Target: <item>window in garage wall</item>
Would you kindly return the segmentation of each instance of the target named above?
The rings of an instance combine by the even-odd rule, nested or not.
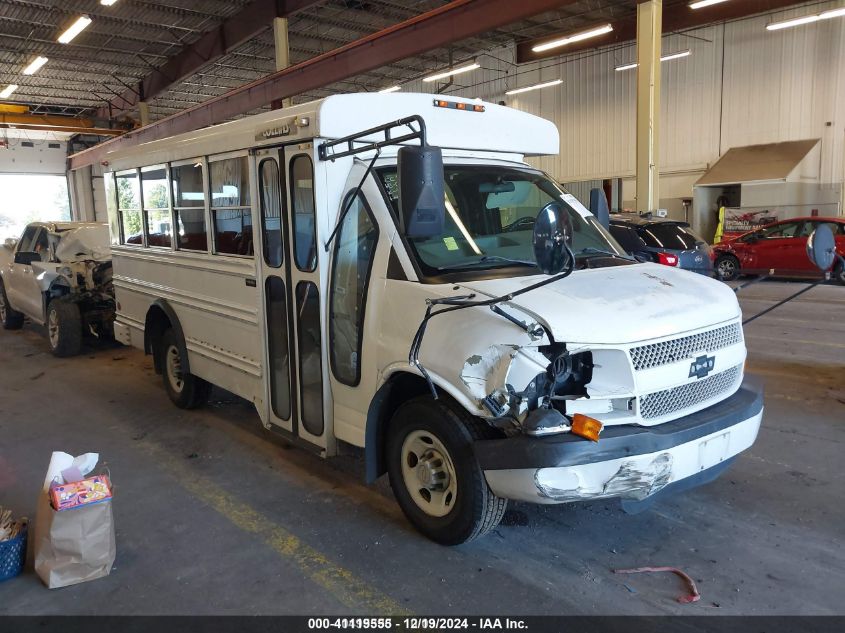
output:
[[[0,174],[0,241],[10,237],[19,238],[28,223],[39,221],[67,221],[71,219],[69,201],[67,179],[65,175],[39,174]]]

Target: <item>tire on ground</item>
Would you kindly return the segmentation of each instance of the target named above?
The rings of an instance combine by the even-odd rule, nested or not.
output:
[[[716,257],[714,265],[718,278],[724,281],[735,281],[740,275],[740,262],[735,256],[728,254]],[[728,270],[723,270],[724,268]]]
[[[162,335],[161,339],[160,356],[164,386],[172,402],[178,407],[184,409],[193,409],[203,406],[207,401],[211,393],[212,385],[206,381],[192,374],[182,371],[181,353],[182,343],[173,329],[167,329]]]
[[[48,338],[52,353],[58,357],[67,357],[77,355],[81,351],[83,334],[81,313],[77,304],[62,298],[52,299],[48,306],[47,313],[47,320]]]
[[[498,525],[507,508],[507,500],[497,497],[490,489],[474,454],[473,440],[500,437],[500,433],[482,420],[472,417],[456,406],[451,406],[442,400],[436,401],[427,395],[410,400],[399,407],[391,419],[386,444],[388,472],[393,491],[404,514],[419,531],[431,539],[443,545],[457,545],[486,534]],[[408,489],[402,467],[402,460],[412,456],[403,454],[403,443],[415,432],[432,435],[445,447],[456,475],[457,489],[451,507],[444,516],[433,516],[421,508]],[[419,484],[419,479],[411,482]]]
[[[11,307],[8,301],[2,280],[0,280],[0,319],[3,329],[10,330],[16,330],[21,328],[24,322],[24,315]]]

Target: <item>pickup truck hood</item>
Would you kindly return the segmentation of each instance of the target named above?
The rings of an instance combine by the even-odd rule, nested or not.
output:
[[[568,277],[515,298],[509,305],[519,309],[550,329],[556,340],[568,343],[627,344],[681,333],[738,318],[741,313],[735,294],[726,284],[702,275],[655,264],[638,264],[576,271]],[[540,281],[543,276],[518,277],[458,283],[462,289],[490,297],[505,295]]]

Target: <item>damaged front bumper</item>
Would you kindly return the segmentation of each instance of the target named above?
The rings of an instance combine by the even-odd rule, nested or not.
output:
[[[758,433],[763,411],[762,385],[756,380],[747,376],[740,389],[732,396],[713,406],[685,417],[652,427],[624,425],[605,427],[599,442],[595,443],[569,434],[540,437],[517,436],[513,438],[477,441],[475,445],[476,456],[492,491],[502,498],[548,504],[603,498],[621,498],[631,511],[661,492],[688,488],[708,482],[720,474],[735,456],[752,445]]]

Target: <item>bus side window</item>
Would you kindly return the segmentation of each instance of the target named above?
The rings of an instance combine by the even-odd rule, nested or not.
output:
[[[143,245],[143,234],[140,189],[137,169],[127,173],[117,174],[116,181],[117,185],[118,209],[122,232],[122,243],[137,245]]]
[[[166,167],[160,166],[142,168],[141,173],[142,195],[147,233],[147,246],[171,248],[172,223],[167,183]]]
[[[205,215],[205,199],[202,163],[199,159],[189,164],[171,166],[171,186],[174,205],[174,215],[176,222],[176,228],[175,232],[178,250],[208,251],[207,229]]]
[[[367,205],[362,196],[358,194],[346,215],[336,238],[330,288],[330,321],[329,326],[332,370],[336,378],[343,383],[354,387],[360,382],[360,358],[367,289],[378,237],[378,228]],[[344,201],[344,207],[348,200],[348,196]]]
[[[253,256],[253,232],[248,162],[247,156],[210,162],[211,209],[214,232],[214,253]]]
[[[108,218],[110,234],[110,244],[115,245],[120,244],[121,240],[120,221],[118,214],[115,180],[115,174],[106,172],[103,177],[105,189]]]

